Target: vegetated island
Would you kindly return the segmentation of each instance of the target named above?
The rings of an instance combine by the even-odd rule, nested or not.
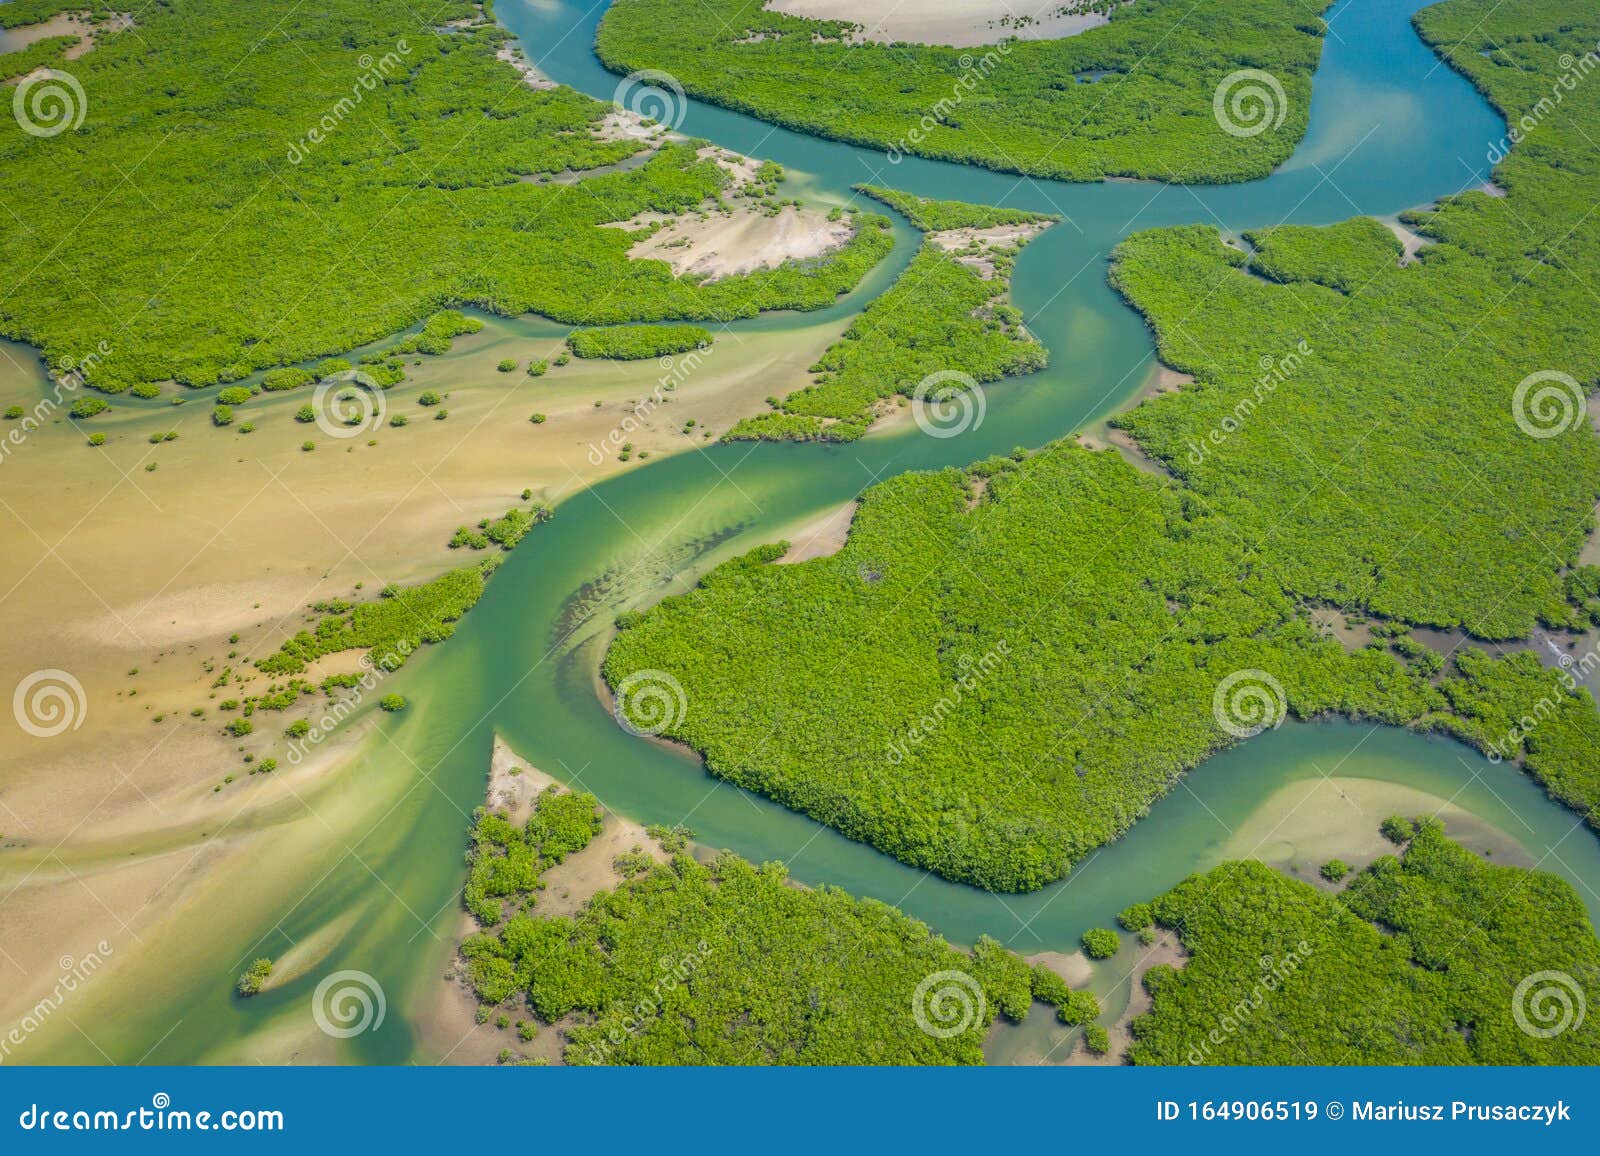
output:
[[[1188,955],[1180,967],[1159,963],[1143,973],[1152,1008],[1132,1021],[1128,1059],[1137,1064],[1312,1065],[1401,1064],[1591,1065],[1600,1060],[1600,1022],[1583,1014],[1583,993],[1600,985],[1600,946],[1582,901],[1567,882],[1545,871],[1488,864],[1448,838],[1441,822],[1392,818],[1385,823],[1406,844],[1403,853],[1379,858],[1334,896],[1255,862],[1230,862],[1192,877],[1142,909],[1146,918],[1177,932]]]
[[[1314,70],[1322,49],[1324,0],[1145,0],[1112,10],[1107,24],[1061,40],[1019,41],[996,29],[996,44],[985,49],[859,41],[852,22],[811,20],[768,10],[762,0],[708,0],[687,7],[673,0],[616,0],[600,22],[595,49],[607,67],[622,74],[648,68],[668,72],[693,96],[813,135],[910,154],[1065,180],[1137,177],[1194,183],[1240,181],[1264,176],[1288,158],[1306,129]],[[1230,133],[1213,107],[1225,83],[1251,106]]]
[[[574,330],[567,338],[567,344],[575,356],[582,358],[624,360],[639,360],[710,348],[713,342],[712,333],[703,327],[691,325],[660,326],[638,325]]]
[[[1119,421],[1169,472],[1156,474],[1067,442],[957,470],[895,478],[866,491],[844,550],[794,566],[770,566],[784,548],[767,546],[710,572],[698,590],[625,619],[603,667],[613,687],[636,670],[667,670],[683,685],[688,708],[665,734],[702,752],[711,773],[767,795],[912,864],[996,891],[1037,889],[1134,823],[1184,772],[1214,752],[1285,718],[1338,714],[1450,733],[1525,769],[1593,824],[1600,815],[1600,712],[1567,670],[1545,671],[1530,652],[1494,659],[1468,647],[1449,660],[1411,636],[1409,626],[1459,627],[1482,639],[1505,639],[1597,621],[1600,568],[1578,563],[1600,487],[1600,446],[1585,421],[1528,432],[1517,383],[1554,366],[1570,378],[1569,415],[1600,374],[1596,314],[1574,269],[1600,262],[1598,152],[1582,125],[1600,118],[1600,88],[1579,85],[1496,170],[1506,198],[1471,191],[1407,219],[1434,242],[1402,268],[1395,247],[1368,225],[1262,231],[1254,259],[1227,247],[1209,227],[1167,228],[1133,236],[1116,252],[1114,283],[1152,321],[1164,361],[1194,375],[1194,385],[1139,406]],[[1572,58],[1600,41],[1600,18],[1576,0],[1535,9],[1454,0],[1418,16],[1420,32],[1512,117],[1531,115]],[[1367,646],[1325,638],[1312,616],[1330,609],[1378,621]],[[1509,346],[1482,323],[1514,298],[1519,342]]]
[[[921,198],[889,189],[863,185],[856,188],[892,206],[925,234],[920,250],[889,290],[870,304],[812,368],[814,383],[781,399],[768,399],[775,411],[739,421],[724,440],[856,440],[893,407],[889,399],[915,399],[921,404],[960,405],[960,393],[1007,376],[1036,372],[1047,364],[1047,350],[1027,333],[1021,314],[1006,301],[1014,260],[1021,247],[1060,218],[1045,214]]]
[[[852,287],[893,248],[885,221],[853,218],[849,238],[823,255],[725,277],[678,276],[666,260],[632,258],[638,231],[615,226],[645,214],[697,213],[748,186],[772,200],[772,174],[731,164],[719,152],[671,135],[568,88],[526,85],[502,54],[512,39],[468,0],[447,0],[428,16],[452,34],[431,35],[404,0],[336,0],[286,18],[275,8],[192,0],[141,11],[136,34],[108,34],[72,68],[87,97],[82,127],[41,138],[10,124],[0,135],[0,195],[30,228],[0,228],[0,263],[29,275],[0,309],[0,334],[36,344],[53,372],[80,371],[91,387],[114,393],[171,381],[201,388],[343,352],[401,331],[447,306],[470,306],[507,316],[535,312],[572,325],[746,318],[766,309],[821,309]],[[94,4],[32,0],[0,6],[32,20]]]
[[[649,838],[659,849],[635,847],[606,864],[582,863],[604,823],[594,796],[542,787],[525,824],[481,808],[473,825],[465,903],[483,928],[461,946],[467,982],[481,1001],[478,1022],[508,1029],[517,1016],[517,1038],[500,1054],[503,1063],[524,1059],[522,1046],[554,1031],[561,1043],[540,1056],[576,1064],[977,1064],[987,1029],[997,1014],[1020,1021],[1036,999],[1053,1005],[1063,1022],[1086,1023],[1100,1014],[1096,999],[985,938],[969,953],[952,948],[923,924],[878,901],[855,899],[835,888],[805,889],[792,885],[780,863],[757,867],[726,851],[703,863],[690,855],[685,831],[650,828]],[[578,896],[544,885],[552,871],[573,879],[611,879],[614,885]]]

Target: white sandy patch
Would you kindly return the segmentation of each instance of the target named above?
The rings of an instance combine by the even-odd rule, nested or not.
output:
[[[648,123],[644,117],[630,110],[618,108],[609,112],[590,128],[597,140],[608,142],[627,140],[640,140],[657,147],[668,137],[669,131],[665,125]]]
[[[813,520],[787,536],[790,543],[790,549],[778,560],[778,564],[792,564],[835,554],[844,547],[858,506],[857,502],[851,501]]]
[[[1402,267],[1412,264],[1420,250],[1433,242],[1412,230],[1393,217],[1378,218],[1402,244],[1404,251],[1398,262]]]
[[[1031,966],[1043,965],[1060,976],[1070,987],[1076,990],[1087,986],[1092,978],[1093,966],[1081,951],[1072,953],[1054,952],[1045,952],[1026,957],[1026,962]]]
[[[700,216],[687,215],[664,221],[658,216],[637,218],[624,224],[639,227],[660,226],[630,249],[629,256],[636,260],[655,259],[667,262],[678,276],[690,274],[713,279],[778,267],[788,261],[819,257],[847,243],[855,228],[847,216],[832,221],[822,212],[785,206],[778,214],[769,216],[763,211],[738,207],[731,213],[713,211]]]
[[[766,10],[803,18],[854,23],[860,27],[849,39],[885,43],[902,42],[965,47],[997,42],[1009,37],[1025,40],[1061,39],[1110,22],[1108,14],[1078,11],[1088,6],[1080,0],[767,0]]]
[[[1019,248],[1050,227],[1050,221],[997,226],[981,229],[967,228],[928,233],[926,237],[927,242],[955,255],[956,260],[979,273],[987,281],[995,276],[995,256],[999,253]]]
[[[558,87],[556,83],[530,62],[526,58],[518,46],[509,43],[502,46],[496,53],[496,58],[513,66],[521,75],[525,83],[530,87],[537,90],[549,90]]]

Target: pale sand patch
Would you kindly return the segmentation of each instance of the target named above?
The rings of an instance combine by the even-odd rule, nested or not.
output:
[[[851,501],[821,515],[798,529],[784,536],[790,543],[788,551],[777,560],[777,564],[793,564],[835,554],[844,547],[858,506],[857,502]]]
[[[657,148],[671,134],[665,125],[648,123],[643,116],[628,109],[615,108],[591,126],[591,133],[597,140],[611,142],[626,140],[638,140]]]
[[[1080,433],[1076,440],[1085,448],[1094,452],[1113,451],[1135,468],[1145,473],[1169,479],[1175,476],[1161,462],[1149,456],[1128,431],[1104,423],[1096,433]]]
[[[902,42],[965,47],[993,43],[1008,37],[1026,40],[1060,39],[1109,23],[1109,14],[1075,12],[1081,5],[1070,0],[768,0],[764,9],[788,15],[819,20],[852,22],[860,27],[848,39],[884,43]]]
[[[1051,227],[1052,222],[1044,221],[1020,224],[996,226],[982,229],[966,228],[934,232],[926,234],[926,242],[955,255],[957,261],[974,270],[985,280],[993,279],[996,274],[995,259],[997,254],[1019,249],[1029,241]]]
[[[501,46],[496,53],[496,59],[512,65],[522,77],[524,83],[536,90],[550,90],[558,87],[557,83],[547,76],[527,59],[519,46],[513,43],[508,43]],[[471,27],[469,23],[462,27]]]
[[[667,219],[656,216],[639,217],[623,225],[653,231],[633,245],[628,255],[635,260],[655,259],[667,262],[678,276],[693,275],[710,280],[778,267],[789,261],[821,257],[844,245],[854,234],[854,225],[846,215],[832,221],[822,211],[786,206],[775,215],[741,205],[728,214],[719,210]]]
[[[264,993],[305,976],[329,955],[354,925],[363,912],[352,910],[303,938],[281,956],[273,959],[272,971],[261,987]]]
[[[1378,218],[1402,244],[1403,252],[1398,263],[1403,267],[1413,263],[1421,249],[1433,243],[1430,239],[1424,237],[1407,227],[1395,217],[1382,217]]]
[[[1079,989],[1088,985],[1093,975],[1093,966],[1082,951],[1069,953],[1059,952],[1042,952],[1025,958],[1030,966],[1043,965],[1060,976],[1072,989]]]
[[[1218,854],[1221,859],[1256,859],[1325,890],[1341,889],[1345,884],[1331,884],[1320,878],[1319,867],[1337,857],[1358,870],[1378,858],[1398,850],[1379,833],[1378,826],[1387,815],[1436,816],[1444,821],[1452,838],[1494,863],[1518,866],[1532,865],[1527,855],[1512,838],[1468,811],[1428,793],[1400,785],[1358,778],[1329,778],[1289,784],[1274,793],[1239,827]]]

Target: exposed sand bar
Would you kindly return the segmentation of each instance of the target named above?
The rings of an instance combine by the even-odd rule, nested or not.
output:
[[[769,0],[765,7],[769,11],[810,19],[851,22],[862,27],[854,39],[883,43],[904,42],[963,47],[994,43],[1011,36],[1023,40],[1061,39],[1110,22],[1108,14],[1073,11],[1085,5],[1069,0],[851,0]]]

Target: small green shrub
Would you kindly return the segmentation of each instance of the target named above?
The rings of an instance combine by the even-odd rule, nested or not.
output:
[[[1106,959],[1116,954],[1120,944],[1120,938],[1114,930],[1103,928],[1093,928],[1084,933],[1081,940],[1084,951],[1092,959]]]
[[[267,957],[255,959],[240,976],[235,987],[241,996],[248,997],[260,993],[272,970],[272,961]]]

